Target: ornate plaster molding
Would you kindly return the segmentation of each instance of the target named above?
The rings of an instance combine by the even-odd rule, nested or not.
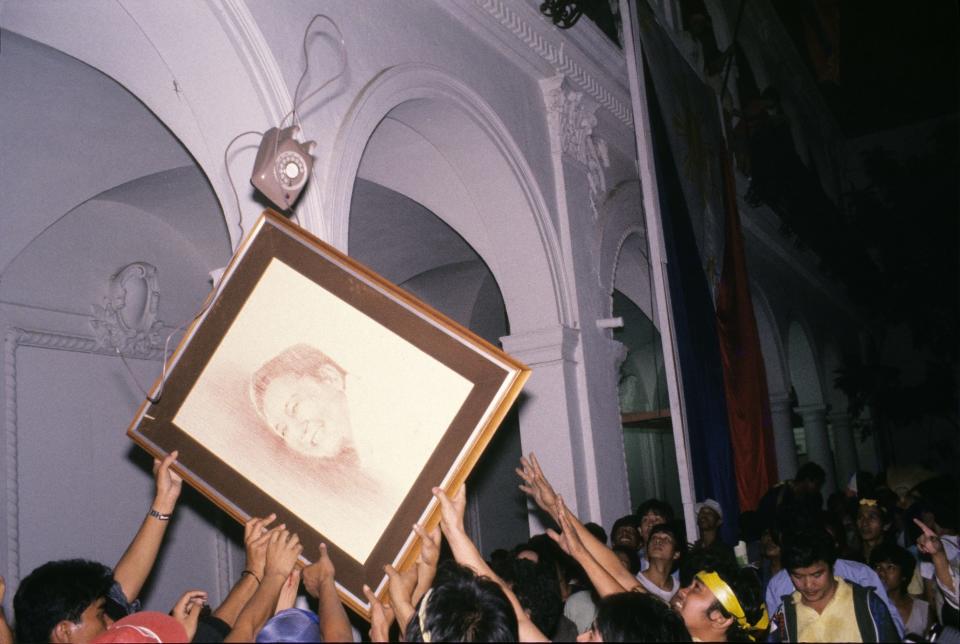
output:
[[[15,588],[20,582],[20,547],[18,435],[17,388],[17,351],[19,347],[31,347],[96,354],[115,355],[115,350],[102,346],[96,338],[11,327],[4,336],[4,395],[6,500],[5,500],[7,543],[7,584]],[[160,361],[163,353],[162,349],[140,348],[134,347],[129,354],[133,357]]]
[[[563,74],[580,87],[601,106],[607,110],[624,125],[632,129],[633,123],[632,109],[628,98],[623,99],[612,92],[581,64],[565,51],[563,38],[558,44],[546,37],[503,0],[474,0],[475,4],[531,50],[550,65],[559,74]]]
[[[159,294],[158,270],[146,262],[134,262],[124,267],[110,278],[108,296],[104,298],[103,306],[94,305],[91,326],[95,332],[99,349],[108,349],[126,354],[131,352],[142,353],[161,348],[163,342],[160,332],[164,325],[158,318]],[[134,311],[131,305],[131,293],[136,287],[143,290],[143,309]]]
[[[598,105],[592,98],[585,96],[583,92],[573,89],[565,75],[560,75],[542,81],[541,85],[547,110],[547,120],[554,140],[558,141],[561,152],[586,167],[594,215],[597,216],[599,206],[607,194],[605,170],[610,165],[606,141],[592,132],[598,123],[596,112]]]

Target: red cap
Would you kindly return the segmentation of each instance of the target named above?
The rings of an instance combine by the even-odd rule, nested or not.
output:
[[[188,640],[185,628],[171,616],[156,611],[141,611],[127,616],[117,621],[93,640],[93,644],[124,643],[186,642]]]

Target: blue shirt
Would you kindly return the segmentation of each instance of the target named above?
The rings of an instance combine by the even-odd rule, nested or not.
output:
[[[884,602],[901,637],[904,633],[904,625],[897,609],[893,606],[888,597],[885,589],[875,571],[867,565],[857,562],[838,558],[834,565],[834,575],[866,587],[872,588],[879,598]],[[782,597],[793,593],[796,589],[786,569],[782,569],[772,577],[767,586],[765,598],[768,614],[772,616],[778,611],[782,603]]]

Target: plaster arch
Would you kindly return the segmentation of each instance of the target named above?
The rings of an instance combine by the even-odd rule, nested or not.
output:
[[[790,381],[783,341],[779,332],[775,314],[763,290],[756,282],[751,280],[751,293],[754,311],[765,369],[769,393],[771,398],[779,396],[784,397],[789,395]]]
[[[173,12],[160,3],[117,2],[77,3],[7,3],[3,7],[4,28],[70,55],[109,76],[140,100],[180,141],[207,176],[224,213],[234,248],[245,230],[250,230],[263,208],[246,185],[256,148],[237,146],[231,151],[231,170],[240,203],[239,213],[223,157],[229,141],[243,131],[264,131],[280,120],[292,104],[291,95],[272,50],[243,0],[217,0],[207,3],[186,3]],[[303,196],[297,210],[305,227],[322,234],[324,227],[318,190],[315,186]]]
[[[361,90],[341,125],[331,151],[332,164],[326,179],[330,242],[342,249],[349,248],[349,219],[354,186],[364,163],[364,177],[420,202],[460,234],[487,263],[502,291],[513,333],[572,324],[571,290],[561,256],[560,244],[545,201],[524,156],[493,109],[469,87],[436,67],[419,64],[403,64],[383,70]],[[418,164],[427,164],[434,175],[419,171],[403,157],[405,152],[414,154]],[[378,145],[377,136],[392,137],[392,145]],[[437,176],[443,176],[445,191],[436,191]]]
[[[818,360],[815,355],[813,342],[805,324],[799,320],[794,320],[789,323],[787,350],[790,381],[796,392],[798,401],[801,406],[812,406],[823,407],[826,403],[823,390]]]
[[[617,289],[626,296],[656,325],[655,302],[651,284],[646,231],[642,216],[642,195],[639,181],[624,181],[611,190],[599,213],[599,233],[594,244],[594,254],[599,266],[598,275],[600,286],[605,296],[604,316],[609,317],[613,316],[613,290]]]

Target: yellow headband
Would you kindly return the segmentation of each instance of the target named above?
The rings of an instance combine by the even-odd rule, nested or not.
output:
[[[762,614],[755,624],[750,624],[747,620],[744,612],[734,592],[720,577],[716,572],[700,571],[695,577],[711,590],[716,598],[726,611],[736,618],[738,624],[745,629],[766,629],[769,624],[769,619],[765,604],[761,604]]]
[[[859,500],[859,505],[868,506],[872,506],[874,507],[878,505],[877,500],[873,499],[863,498]]]
[[[418,612],[418,619],[423,641],[427,643],[431,642],[431,634],[426,629],[426,612],[427,604],[433,590],[431,587],[422,598]]]

